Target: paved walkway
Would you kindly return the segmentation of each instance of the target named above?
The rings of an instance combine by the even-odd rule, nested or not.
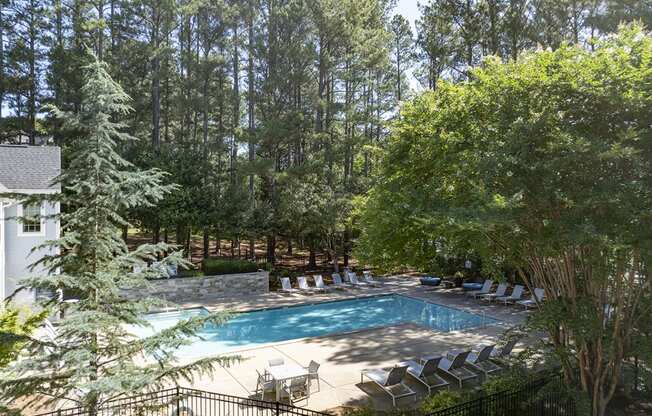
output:
[[[362,369],[392,366],[400,361],[418,358],[425,355],[440,354],[450,349],[468,347],[484,343],[498,341],[504,330],[523,321],[526,314],[522,309],[511,306],[489,305],[485,302],[469,299],[457,289],[436,289],[430,290],[418,285],[418,279],[396,277],[387,279],[388,284],[382,288],[339,291],[326,294],[304,295],[283,295],[276,292],[254,298],[203,300],[201,305],[211,310],[223,310],[240,311],[318,302],[387,293],[399,293],[498,319],[501,323],[494,325],[462,331],[444,332],[431,330],[412,324],[397,325],[351,333],[282,342],[237,352],[244,360],[227,368],[221,368],[211,377],[202,377],[185,386],[227,394],[252,397],[256,386],[256,370],[263,371],[269,359],[279,358],[305,366],[312,360],[319,362],[320,390],[313,382],[313,391],[308,401],[302,401],[295,404],[315,410],[322,410],[370,404],[377,409],[387,409],[391,407],[391,399],[381,389],[368,382],[360,383],[360,374]],[[428,392],[419,384],[408,380],[408,384],[422,397]],[[413,399],[401,399],[398,406],[413,406]],[[195,303],[188,302],[182,306],[199,306]],[[273,396],[266,396],[267,400],[273,400]]]

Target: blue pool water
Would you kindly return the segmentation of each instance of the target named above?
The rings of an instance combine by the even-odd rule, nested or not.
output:
[[[193,340],[192,344],[183,347],[177,352],[178,357],[194,357],[231,352],[273,342],[326,335],[404,323],[412,323],[436,330],[445,332],[481,326],[498,322],[493,319],[486,317],[400,295],[381,296],[255,311],[236,314],[223,326],[208,325],[198,334],[202,339]],[[152,328],[137,328],[136,335],[143,336],[170,327],[180,320],[208,313],[204,308],[198,308],[171,312],[149,314],[147,319],[151,324]]]

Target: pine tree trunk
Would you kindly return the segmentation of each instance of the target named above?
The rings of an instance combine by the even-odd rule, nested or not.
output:
[[[184,230],[182,225],[177,223],[176,227],[175,238],[175,244],[181,247],[183,246],[184,238]]]
[[[159,42],[160,32],[160,11],[159,7],[152,7],[152,18],[151,39],[152,47],[154,51],[152,62],[151,99],[152,105],[152,135],[151,140],[154,147],[158,149],[160,144],[160,58],[160,46]]]
[[[209,230],[206,226],[203,231],[203,258],[208,258],[210,253],[209,254],[210,236],[210,232]]]
[[[274,265],[276,260],[275,256],[276,246],[276,236],[274,235],[269,235],[267,238],[267,261],[270,265]]]
[[[310,269],[314,269],[317,267],[316,260],[316,255],[314,247],[311,243],[309,249],[309,259],[308,266]]]
[[[30,7],[29,26],[29,35],[28,39],[29,51],[28,63],[29,67],[28,109],[28,129],[29,145],[35,145],[36,127],[36,102],[37,88],[36,65],[36,39],[37,37],[36,6],[32,0]]]
[[[238,45],[239,41],[238,32],[238,23],[236,18],[233,29],[233,99],[233,110],[232,133],[232,139],[230,159],[230,176],[232,185],[236,182],[236,171],[235,173],[237,154],[237,132],[240,122],[240,115],[239,68],[239,50]]]
[[[254,6],[252,0],[248,1],[248,15],[247,19],[248,29],[248,66],[247,70],[248,92],[248,156],[250,164],[253,164],[255,157],[255,145],[254,141],[255,125],[255,116],[254,112],[255,108],[254,83],[254,55],[255,51],[254,46]],[[252,212],[256,206],[256,202],[254,190],[254,174],[249,174],[249,195]],[[249,241],[250,260],[255,261],[255,236],[252,235]]]
[[[156,244],[160,242],[160,224],[157,218],[153,227],[153,234],[152,241],[155,245]]]

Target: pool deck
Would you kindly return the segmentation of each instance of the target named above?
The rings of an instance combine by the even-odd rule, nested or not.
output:
[[[314,410],[326,410],[337,411],[343,408],[370,405],[379,410],[391,408],[391,399],[381,389],[367,381],[360,383],[361,370],[392,366],[398,362],[427,355],[441,354],[450,349],[476,346],[480,344],[498,341],[502,333],[508,328],[522,323],[527,315],[522,308],[489,304],[483,301],[470,299],[463,295],[459,289],[430,288],[419,285],[418,279],[400,277],[384,278],[386,284],[381,288],[352,289],[312,295],[297,294],[289,295],[275,292],[255,297],[203,300],[200,304],[190,301],[180,305],[184,307],[202,306],[212,311],[226,310],[233,311],[242,311],[303,304],[393,293],[402,294],[498,319],[501,323],[479,328],[449,332],[442,332],[425,328],[414,324],[405,324],[341,334],[287,341],[236,352],[243,360],[228,367],[221,367],[211,376],[200,377],[183,386],[243,397],[253,397],[256,384],[256,370],[263,371],[269,359],[280,358],[306,367],[312,359],[321,364],[319,371],[320,383],[319,392],[314,381],[309,399],[294,404]],[[417,393],[419,400],[427,394],[425,387],[408,378],[407,382]],[[405,398],[398,401],[398,407],[414,406],[413,398]],[[271,401],[275,398],[269,395],[264,398]]]

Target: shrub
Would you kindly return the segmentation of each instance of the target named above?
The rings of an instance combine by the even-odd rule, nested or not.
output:
[[[374,416],[376,413],[374,409],[370,406],[365,406],[365,407],[354,409],[349,409],[344,412],[344,416]]]
[[[427,414],[454,406],[468,399],[459,392],[447,390],[442,390],[437,393],[424,399],[421,405],[421,411]]]
[[[179,277],[199,277],[204,276],[204,272],[200,270],[194,269],[190,269],[186,270],[179,270],[178,274],[176,275]]]
[[[379,411],[374,409],[372,405],[368,405],[360,408],[346,410],[343,414],[345,416],[376,416],[380,415],[389,416],[413,416],[416,414],[414,412],[407,410],[397,409],[393,409],[386,411]]]
[[[254,272],[265,267],[265,266],[246,260],[228,260],[216,258],[203,259],[202,265],[202,269],[205,275],[217,275],[237,273],[243,273]]]
[[[37,313],[32,313],[27,310],[17,309],[8,307],[0,312],[0,368],[4,367],[17,358],[20,351],[26,339],[43,321],[47,316],[47,310]]]

